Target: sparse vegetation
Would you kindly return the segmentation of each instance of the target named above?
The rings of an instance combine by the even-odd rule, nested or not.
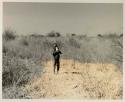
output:
[[[29,97],[23,90],[28,82],[35,77],[37,77],[41,74],[44,67],[43,64],[44,63],[50,60],[51,60],[52,56],[53,44],[57,43],[63,54],[61,59],[70,59],[74,61],[74,65],[76,62],[76,60],[82,63],[107,63],[116,64],[117,66],[122,68],[123,56],[123,48],[122,37],[120,37],[116,35],[106,35],[101,37],[101,41],[98,37],[89,37],[85,35],[78,36],[76,35],[72,37],[73,36],[66,37],[57,32],[51,32],[46,36],[39,37],[35,35],[31,35],[23,37],[24,36],[18,36],[20,37],[16,38],[16,34],[12,31],[5,31],[3,35],[3,67],[2,78],[3,98],[25,98]],[[98,93],[98,97],[94,96],[95,99],[95,97],[100,99],[104,97],[103,91],[107,90],[105,89],[104,89],[99,86],[100,87],[98,92],[94,90],[90,91],[92,95]],[[120,99],[122,96],[122,89],[121,87],[118,91],[117,89],[118,95],[120,95]],[[94,86],[90,89],[90,86],[87,90],[91,90]],[[101,70],[106,70],[106,68],[102,68]],[[117,63],[113,62],[117,60]]]

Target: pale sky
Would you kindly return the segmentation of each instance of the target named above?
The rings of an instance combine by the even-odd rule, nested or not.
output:
[[[104,3],[90,3],[92,4],[86,3],[32,3],[10,2],[11,3],[7,2],[3,4],[3,28],[6,29],[11,29],[15,30],[18,34],[27,34],[36,33],[45,34],[53,30],[59,32],[63,34],[70,33],[82,34],[95,35],[100,33],[103,34],[108,33],[112,33],[116,32],[117,33],[121,33],[123,28],[123,6],[122,4]]]

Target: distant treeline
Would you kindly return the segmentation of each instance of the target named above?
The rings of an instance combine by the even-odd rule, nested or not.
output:
[[[44,35],[43,34],[33,33],[34,34],[29,34],[30,37],[37,37],[35,38],[40,37],[61,37],[62,35],[60,32],[52,31]],[[8,29],[4,31],[3,34],[4,38],[7,40],[11,40],[16,38],[17,36],[16,32],[12,31],[14,30],[8,30]],[[110,38],[115,37],[123,37],[123,33],[119,34],[114,33],[111,33],[107,34],[97,34],[97,37],[101,37],[99,38],[104,37]],[[87,37],[87,34],[81,34],[81,35],[73,33],[69,33],[65,35],[68,36],[76,36],[83,37]]]

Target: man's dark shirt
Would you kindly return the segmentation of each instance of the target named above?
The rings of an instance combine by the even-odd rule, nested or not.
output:
[[[58,50],[59,51],[54,51],[53,54],[55,60],[59,60],[60,56],[61,53],[62,55],[62,52]]]

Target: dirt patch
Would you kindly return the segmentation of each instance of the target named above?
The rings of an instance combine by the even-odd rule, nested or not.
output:
[[[112,64],[104,63],[106,64],[94,63],[81,63],[77,61],[61,59],[61,67],[59,73],[60,74],[54,74],[53,71],[53,62],[51,61],[47,61],[49,62],[45,63],[45,68],[44,73],[41,74],[41,77],[37,78],[34,78],[31,82],[26,85],[26,89],[25,89],[30,96],[34,99],[44,98],[49,99],[93,99],[121,99],[122,97],[122,74],[116,66]]]

